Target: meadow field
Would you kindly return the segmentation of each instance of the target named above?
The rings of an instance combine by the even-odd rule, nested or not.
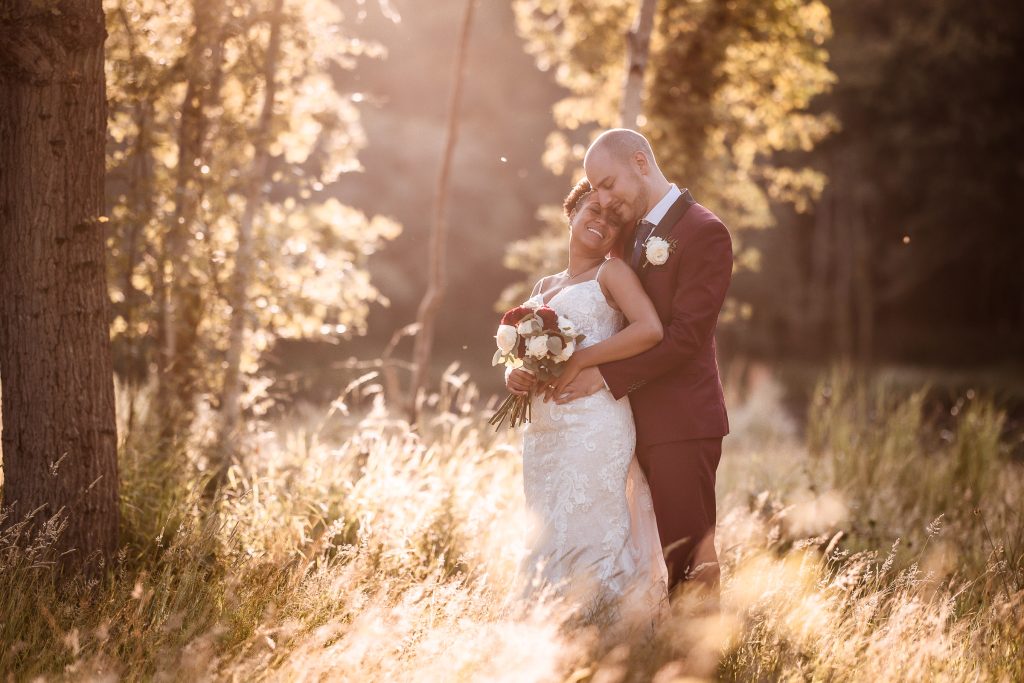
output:
[[[938,416],[924,387],[912,392],[835,370],[818,381],[807,415],[796,419],[782,410],[778,385],[763,380],[731,406],[732,428],[720,466],[718,549],[724,567],[721,611],[710,614],[681,599],[652,638],[610,639],[600,618],[582,619],[556,599],[521,605],[511,591],[524,528],[519,437],[487,428],[488,406],[468,377],[453,366],[424,406],[416,429],[388,408],[372,374],[357,380],[328,407],[295,406],[285,418],[253,418],[246,458],[231,468],[227,487],[215,501],[203,497],[209,429],[201,417],[184,452],[160,452],[145,418],[148,393],[118,387],[123,548],[107,580],[56,589],[51,546],[60,526],[51,525],[28,544],[15,542],[27,527],[15,525],[0,540],[0,670],[5,680],[585,681],[774,680],[883,681],[1024,681],[1024,466],[1013,451],[1020,436],[1007,427],[1005,412],[990,398],[971,392]]]

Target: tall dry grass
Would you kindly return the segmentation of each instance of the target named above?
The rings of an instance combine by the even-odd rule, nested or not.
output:
[[[720,469],[718,548],[724,566],[721,612],[710,614],[680,600],[652,638],[613,639],[600,619],[582,620],[555,598],[520,605],[511,592],[525,527],[518,439],[485,429],[484,406],[467,377],[450,368],[416,430],[389,413],[372,378],[362,378],[327,409],[306,409],[271,424],[253,421],[246,459],[231,470],[226,490],[211,508],[202,498],[211,414],[196,423],[192,443],[181,453],[157,453],[143,420],[126,421],[128,392],[120,391],[123,547],[107,584],[54,585],[50,549],[58,524],[24,539],[29,527],[13,527],[0,540],[0,670],[11,679],[304,680],[672,681],[687,677],[732,680],[1024,680],[1024,528],[1020,516],[1024,472],[1008,458],[1004,415],[988,399],[969,397],[941,420],[927,414],[926,391],[905,395],[838,371],[819,385],[804,435],[781,409],[777,386],[765,380],[733,407],[734,425]]]

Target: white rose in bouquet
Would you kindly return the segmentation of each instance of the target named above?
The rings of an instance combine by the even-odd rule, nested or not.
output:
[[[516,328],[518,334],[525,336],[531,335],[535,328],[536,320],[531,317],[531,318],[521,321]]]
[[[559,316],[557,322],[560,332],[568,337],[572,337],[576,335],[575,329],[571,321],[562,316]]]
[[[503,324],[499,326],[495,337],[498,348],[505,354],[509,353],[514,349],[518,339],[518,335],[515,327]]]
[[[543,358],[548,352],[548,335],[539,335],[528,340],[527,343],[526,355],[535,358]]]

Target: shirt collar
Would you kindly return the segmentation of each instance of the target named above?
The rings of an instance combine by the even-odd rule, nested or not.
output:
[[[682,194],[678,187],[673,182],[667,192],[661,199],[648,213],[643,219],[656,226],[664,217],[675,202]]]

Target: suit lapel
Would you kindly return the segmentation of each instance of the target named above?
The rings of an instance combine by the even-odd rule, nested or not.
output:
[[[672,205],[652,232],[649,238],[657,236],[662,237],[669,232],[674,225],[683,217],[692,206],[696,203],[688,189],[683,189],[681,194]],[[642,275],[646,269],[642,268],[647,256],[642,250],[640,261],[636,269],[637,273]]]

